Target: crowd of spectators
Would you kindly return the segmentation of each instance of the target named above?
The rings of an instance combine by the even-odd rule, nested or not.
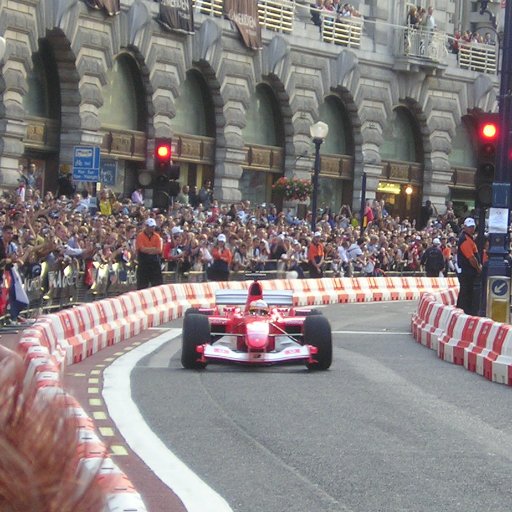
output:
[[[343,19],[352,18],[350,17],[358,18],[362,16],[357,9],[352,5],[348,3],[343,3],[339,0],[316,0],[315,3],[310,4],[311,19],[315,25],[322,27],[322,18],[329,20],[330,22],[337,21],[343,21]]]
[[[477,32],[472,32],[469,30],[463,31],[465,32],[456,31],[453,37],[449,39],[450,51],[455,54],[458,54],[461,46],[477,43],[482,44],[494,46],[497,44],[495,40],[490,32],[486,32],[482,35],[481,33]]]
[[[432,211],[421,227],[414,221],[389,215],[383,201],[369,201],[364,218],[365,230],[359,228],[358,217],[344,204],[337,212],[329,209],[319,213],[315,233],[311,232],[311,212],[303,219],[297,218],[292,210],[281,211],[273,205],[252,205],[245,200],[229,205],[220,205],[209,192],[207,209],[200,203],[192,206],[185,187],[167,211],[150,208],[141,201],[142,190],[128,198],[119,198],[106,188],[99,193],[97,207],[91,207],[89,194],[76,192],[69,196],[56,197],[48,191],[43,197],[35,188],[27,187],[23,201],[17,193],[5,194],[0,200],[0,256],[2,269],[16,264],[22,277],[28,278],[39,273],[43,260],[53,269],[74,262],[84,271],[91,262],[103,265],[118,263],[128,266],[136,264],[137,254],[135,248],[136,237],[145,227],[148,219],[154,219],[155,229],[163,241],[162,267],[164,271],[173,271],[191,280],[226,279],[234,272],[269,271],[281,272],[288,277],[319,277],[327,273],[334,276],[372,276],[395,272],[420,272],[422,254],[438,237],[446,260],[446,271],[451,270],[460,224],[465,219],[456,217],[450,204],[442,214]],[[216,263],[217,254],[224,254],[222,265]],[[323,256],[313,263],[313,256]]]

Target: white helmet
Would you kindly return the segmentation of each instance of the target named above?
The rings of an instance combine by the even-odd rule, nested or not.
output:
[[[250,313],[260,315],[268,315],[269,309],[268,305],[267,304],[264,300],[260,299],[256,300],[255,300],[250,303],[249,308]]]

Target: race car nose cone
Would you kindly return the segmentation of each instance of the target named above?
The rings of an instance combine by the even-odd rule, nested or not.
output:
[[[246,344],[249,349],[258,350],[264,349],[267,345],[269,340],[269,326],[268,322],[255,321],[248,324],[247,325]]]

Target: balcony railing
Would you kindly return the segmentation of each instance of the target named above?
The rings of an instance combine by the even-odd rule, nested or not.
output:
[[[199,9],[201,13],[212,16],[221,17],[223,16],[223,0],[205,0],[207,1],[199,0],[193,0],[193,6]]]
[[[351,18],[347,17],[339,18],[333,18],[331,15],[322,13],[322,40],[325,42],[350,47],[360,48],[361,36],[364,23],[361,18]]]
[[[479,43],[459,43],[459,50],[458,57],[460,67],[474,71],[486,73],[496,73],[497,69],[497,64],[498,58],[496,45],[490,45]]]
[[[295,12],[295,6],[293,1],[287,0],[258,0],[258,9],[259,21],[261,25],[268,29],[285,33],[291,33],[293,29],[293,24]]]
[[[395,38],[393,47],[395,56],[404,59],[432,65],[448,65],[448,58],[449,36],[443,32],[437,31],[433,32],[404,26],[389,25],[390,30],[394,29]],[[322,21],[320,36],[322,42],[354,48],[360,48],[365,22],[364,18],[354,17],[341,18],[328,12],[318,11]],[[296,16],[296,9],[306,9],[310,12],[316,11],[308,6],[297,3],[293,0],[258,0],[258,9],[260,24],[267,29],[291,34],[297,19],[304,19],[304,16]],[[461,68],[479,72],[493,74],[497,73],[498,57],[498,51],[496,46],[477,43],[460,44],[458,62]],[[193,4],[198,12],[210,16],[223,17],[223,0],[193,0]]]
[[[404,56],[430,60],[439,63],[446,63],[448,54],[447,47],[447,39],[445,34],[441,32],[435,32],[406,27],[396,27],[395,32],[396,41],[395,48],[395,54],[398,56]]]

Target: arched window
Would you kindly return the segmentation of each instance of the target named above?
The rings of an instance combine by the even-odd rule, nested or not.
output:
[[[328,136],[322,145],[321,149],[323,153],[345,155],[351,155],[353,151],[353,144],[352,131],[349,125],[349,120],[346,109],[340,100],[333,96],[330,96],[326,98],[324,103],[320,105],[319,111],[320,119],[324,122],[328,124],[329,128]]]
[[[265,83],[260,83],[256,87],[249,104],[246,114],[246,125],[242,131],[247,153],[247,166],[244,170],[240,182],[240,188],[243,198],[249,199],[253,204],[260,204],[272,200],[272,182],[283,174],[283,157],[284,131],[281,111],[274,91],[271,86]]]
[[[176,114],[172,122],[174,130],[178,133],[198,136],[215,137],[215,132],[213,106],[208,89],[206,84],[200,75],[192,70],[187,73],[186,78],[181,85],[179,95],[176,99],[175,103],[176,109]]]
[[[473,129],[463,117],[462,123],[456,128],[455,136],[452,141],[451,151],[448,157],[452,167],[468,167],[472,168],[476,167],[476,157],[474,148],[470,143],[468,146],[468,142],[474,139]]]
[[[145,108],[143,88],[139,70],[133,58],[127,54],[121,54],[115,61],[113,67],[107,72],[107,84],[102,88],[104,102],[102,106],[99,110],[99,115],[102,126],[116,128],[124,130],[145,131],[146,110]]]
[[[423,160],[423,154],[419,140],[419,135],[416,122],[408,109],[399,106],[395,111],[395,117],[387,125],[384,130],[383,135],[384,140],[380,150],[382,160],[389,160],[421,163]]]
[[[329,126],[328,136],[320,147],[321,156],[321,168],[319,178],[319,184],[318,205],[322,208],[328,208],[332,211],[338,211],[342,204],[351,204],[353,188],[353,155],[354,149],[353,132],[347,110],[339,97],[330,94],[319,107],[319,118]]]
[[[60,87],[55,59],[52,51],[47,41],[43,39],[39,45],[39,51],[33,55],[33,66],[27,77],[28,88],[27,92],[23,97],[23,105],[27,115],[31,116],[57,120],[60,119]]]
[[[259,84],[256,88],[246,114],[246,125],[243,131],[243,136],[246,144],[255,144],[267,146],[281,146],[283,139],[281,114],[274,94],[270,87],[264,84]]]

